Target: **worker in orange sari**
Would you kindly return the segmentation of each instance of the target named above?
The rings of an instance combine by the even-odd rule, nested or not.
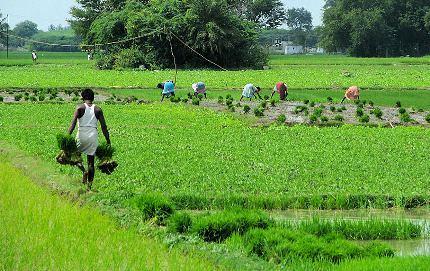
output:
[[[351,86],[351,87],[347,89],[341,103],[342,103],[346,100],[345,99],[351,100],[355,100],[360,99],[360,91],[358,87],[356,86]]]

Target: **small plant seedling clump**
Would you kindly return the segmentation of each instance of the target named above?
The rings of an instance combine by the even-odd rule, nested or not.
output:
[[[336,115],[334,118],[334,120],[339,122],[343,122],[344,118],[342,115]]]
[[[249,105],[244,105],[243,110],[245,114],[248,114],[250,112],[251,108]]]
[[[308,112],[308,108],[305,106],[297,106],[294,111],[296,115],[297,114],[304,112],[306,115]]]
[[[264,97],[264,101],[265,99],[266,101],[270,99],[271,98],[267,95],[265,95]]]
[[[3,102],[4,101],[4,97],[2,96],[0,96],[0,102]]]
[[[179,103],[181,101],[180,97],[178,97],[172,96],[171,98],[170,96],[170,101],[173,103]]]
[[[20,101],[23,97],[23,95],[22,94],[18,94],[14,96],[14,100],[16,101]]]
[[[330,119],[326,116],[321,116],[321,118],[320,118],[322,122],[328,122],[329,120]]]
[[[429,114],[427,115],[426,115],[425,119],[429,124],[430,122],[430,114]]]
[[[310,107],[314,107],[315,106],[315,102],[311,101],[309,104]]]
[[[336,107],[332,106],[331,105],[330,110],[331,112],[335,112],[336,111]]]
[[[307,100],[305,100],[302,102],[306,105],[309,104],[310,101],[306,99]]]
[[[337,108],[337,110],[336,111],[340,113],[344,111],[343,110],[342,108]]]
[[[383,113],[381,109],[379,108],[375,108],[372,112],[375,116],[376,118],[381,119],[383,115]]]
[[[399,114],[403,114],[406,113],[406,109],[404,108],[399,108]]]
[[[367,123],[371,120],[370,119],[369,115],[365,114],[363,115],[360,117],[359,116],[359,121],[362,123]]]
[[[395,106],[398,108],[402,107],[401,102],[399,101],[397,101]]]
[[[183,98],[182,101],[184,103],[188,103],[189,99],[187,98]]]
[[[342,106],[341,108],[344,112],[345,111],[347,110],[346,106]]]
[[[56,158],[57,162],[63,165],[70,165],[74,166],[80,163],[82,163],[82,160],[80,152],[78,151],[76,141],[74,137],[68,134],[58,134],[56,137],[57,141],[57,145],[60,150],[60,152],[57,156]]]
[[[204,98],[204,95],[200,93],[197,95],[197,97],[200,101],[201,100]]]
[[[180,213],[174,213],[168,220],[168,228],[169,232],[171,232],[183,234],[188,232],[192,227],[192,219],[188,213],[182,212]]]
[[[174,207],[170,200],[163,196],[158,194],[146,194],[136,197],[132,201],[133,205],[137,207],[137,208],[141,213],[144,220],[150,220],[154,221],[158,225],[165,225],[166,221],[175,211]]]
[[[264,108],[259,107],[254,109],[254,114],[255,116],[260,117],[264,116]]]
[[[192,101],[192,105],[198,106],[200,104],[200,100],[197,98],[193,98]]]
[[[278,116],[276,120],[276,122],[280,125],[285,123],[286,121],[286,116],[283,114],[282,114]]]
[[[314,123],[318,121],[318,116],[317,116],[314,114],[312,114],[309,119],[310,121],[310,123]]]
[[[318,108],[316,109],[315,109],[313,114],[318,117],[321,117],[322,113],[323,113],[323,109],[322,108]]]
[[[218,99],[218,104],[224,104],[224,100],[223,96],[219,96]]]
[[[411,122],[412,120],[412,119],[409,114],[409,113],[406,112],[400,115],[400,120],[405,123]]]
[[[118,165],[118,163],[112,159],[115,149],[110,145],[105,142],[104,142],[97,147],[96,154],[95,154],[99,162],[97,167],[104,173],[109,175],[112,174],[115,169]]]
[[[327,101],[328,103],[332,103],[333,102],[333,98],[331,97],[327,97]]]
[[[374,102],[370,100],[369,103],[368,101],[369,106],[373,107],[374,106]]]
[[[193,96],[194,97],[192,93],[190,92],[188,92],[187,95],[188,99],[191,100],[192,100]],[[220,97],[221,97],[221,96],[220,95]]]
[[[361,117],[365,114],[364,113],[363,109],[359,107],[360,108],[357,108],[356,112],[356,116],[360,118]]]
[[[276,100],[272,99],[270,101],[271,106],[274,107],[276,106]]]
[[[263,109],[267,108],[267,103],[268,102],[265,101],[261,102],[260,107],[265,108]]]

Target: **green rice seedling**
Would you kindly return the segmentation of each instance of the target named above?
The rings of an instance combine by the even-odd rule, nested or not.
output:
[[[343,112],[342,108],[337,108],[337,110],[336,111],[340,113]]]
[[[326,116],[321,116],[321,118],[320,118],[322,122],[328,122],[329,120],[330,119]]]
[[[327,108],[322,104],[318,107],[324,110]]]
[[[333,102],[333,98],[331,97],[327,97],[327,101],[328,103],[332,103]]]
[[[223,96],[219,96],[218,99],[218,104],[223,104],[224,102],[224,97]]]
[[[401,102],[399,101],[397,101],[395,105],[395,107],[399,108],[402,107]]]
[[[232,101],[233,98],[231,94],[227,94],[226,96],[226,100],[230,100],[231,99]]]
[[[192,105],[199,106],[200,102],[201,101],[197,98],[193,98],[192,101]]]
[[[399,108],[399,112],[398,110],[399,114],[403,114],[406,113],[406,109],[404,108]]]
[[[244,113],[247,114],[250,112],[251,108],[249,105],[244,105],[243,110]]]
[[[367,123],[371,120],[370,119],[369,115],[365,114],[363,115],[360,117],[359,116],[359,121],[362,123]]]
[[[275,99],[271,99],[270,102],[271,106],[274,107],[276,106],[276,100]]]
[[[364,113],[363,109],[359,107],[359,108],[356,109],[356,115],[357,117],[361,117],[365,114]]]
[[[424,111],[424,109],[420,108],[418,110],[419,113],[423,113]]]
[[[309,104],[310,101],[307,99],[302,102],[306,105]]]
[[[167,219],[173,214],[174,214],[175,210],[173,203],[167,198],[159,194],[152,193],[150,194],[146,194],[135,196],[131,201],[131,205],[137,208],[141,213],[144,220],[154,220],[155,223],[159,225],[165,225]]]
[[[69,89],[65,89],[64,92],[66,95],[70,96],[73,92],[73,90]]]
[[[314,110],[313,114],[318,117],[321,117],[323,112],[323,109],[322,108],[318,108]]]
[[[75,102],[79,101],[79,97],[75,96],[72,98],[73,103],[74,102]],[[40,96],[39,97],[40,99]]]
[[[264,108],[260,107],[256,108],[254,110],[254,115],[258,117],[260,117],[264,116]]]
[[[359,100],[361,101],[361,104],[363,104],[364,107],[367,103],[367,100]]]
[[[82,160],[81,155],[78,151],[76,141],[74,137],[68,134],[57,134],[56,138],[57,140],[57,145],[60,150],[61,150],[59,154],[58,154],[56,158],[57,162],[63,165],[77,165],[78,163],[82,163]]]
[[[201,100],[204,98],[204,95],[200,93],[197,95],[197,97],[200,101]]]
[[[229,108],[229,106],[232,106],[233,102],[233,100],[229,99],[226,100],[226,104]]]
[[[177,212],[172,215],[167,221],[168,229],[171,233],[172,232],[183,234],[188,232],[192,227],[192,219],[188,213],[184,212]]]
[[[268,101],[270,99],[269,95],[264,95],[264,100]]]
[[[347,110],[346,106],[342,106],[341,108],[344,112],[345,111]]]
[[[296,106],[295,111],[294,109],[295,114],[298,114],[304,112],[306,113],[308,110],[309,109],[305,106]]]
[[[309,104],[310,107],[314,107],[315,106],[315,102],[311,101]]]
[[[412,121],[414,120],[410,117],[409,113],[406,112],[400,115],[400,119],[402,122],[407,123]]]
[[[374,106],[374,102],[371,100],[368,102],[369,106],[373,107]]]
[[[230,111],[231,112],[235,112],[236,110],[234,106],[230,106],[228,107]]]
[[[186,104],[187,102],[188,104],[189,99],[187,98],[182,98],[182,100],[181,101]]]
[[[383,113],[381,109],[380,108],[376,108],[372,110],[372,112],[375,116],[376,117],[379,119],[381,119],[383,115]]]
[[[2,96],[0,96],[0,102],[3,102],[4,101],[4,97]]]
[[[310,123],[316,123],[318,120],[318,116],[314,114],[313,114],[308,118],[310,119]]]
[[[112,159],[113,156],[115,152],[115,148],[105,142],[104,142],[98,146],[95,154],[97,158],[98,159],[103,161]]]
[[[286,120],[286,116],[283,114],[282,114],[278,116],[276,120],[277,124],[278,124],[280,125],[285,124]]]
[[[237,104],[236,102],[236,107],[241,107],[242,106],[240,102],[238,102]]]
[[[22,94],[18,94],[14,96],[14,100],[16,101],[20,101],[23,97],[23,95]]]
[[[339,122],[343,122],[344,118],[342,115],[335,115],[334,118],[334,120]]]
[[[425,118],[425,120],[428,122],[426,123],[430,123],[430,114],[427,114]]]
[[[260,228],[264,229],[269,227],[273,223],[268,216],[261,212],[239,209],[222,211],[212,214],[205,215],[198,217],[193,221],[192,232],[203,238],[206,242],[222,242],[233,234],[235,233],[241,235],[253,228]]]
[[[267,101],[263,101],[260,103],[260,107],[265,108],[263,109],[267,108]]]
[[[29,99],[30,102],[36,102],[37,100],[36,96],[30,96]]]
[[[188,99],[191,100],[193,99],[194,95],[190,92],[188,92],[187,95]]]
[[[330,106],[330,111],[332,112],[336,112],[336,107],[332,106]]]

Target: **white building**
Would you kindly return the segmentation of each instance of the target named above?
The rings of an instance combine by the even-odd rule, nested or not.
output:
[[[287,55],[296,54],[302,54],[304,53],[304,49],[303,46],[295,45],[288,45],[286,46],[285,47],[284,53]]]

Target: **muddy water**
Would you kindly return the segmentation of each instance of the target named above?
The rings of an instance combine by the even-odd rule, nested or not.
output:
[[[400,220],[406,220],[423,226],[425,238],[412,240],[398,240],[382,241],[396,250],[396,256],[419,256],[423,255],[430,256],[430,208],[423,208],[421,209],[408,210],[400,209],[380,210],[376,209],[352,210],[298,210],[276,211],[270,213],[272,217],[277,220],[290,220],[297,221],[311,219],[315,217],[322,219],[333,220],[337,219],[342,220],[363,220],[367,219]],[[360,241],[360,243],[366,242],[368,241]]]

